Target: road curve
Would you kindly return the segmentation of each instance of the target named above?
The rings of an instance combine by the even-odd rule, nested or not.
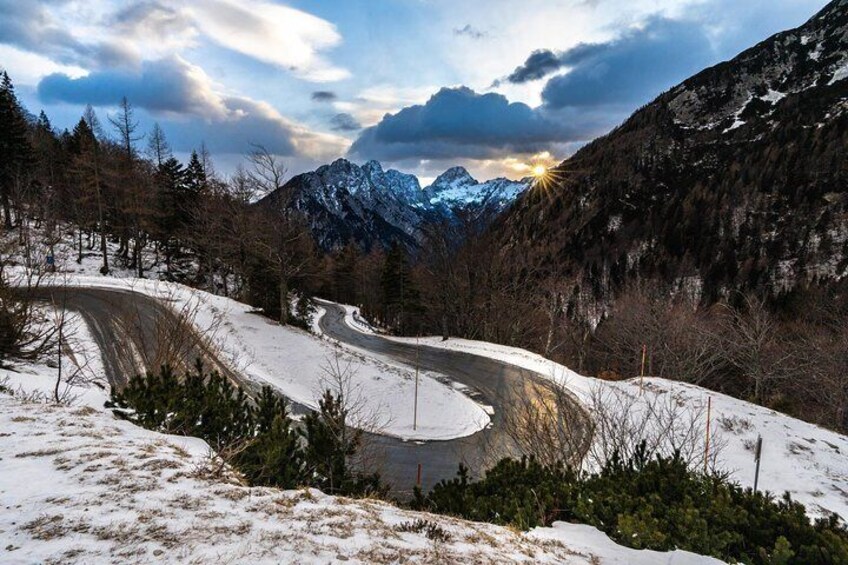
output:
[[[542,376],[522,368],[472,354],[397,342],[354,330],[345,323],[345,310],[336,304],[321,302],[326,311],[319,324],[326,335],[341,342],[378,354],[391,357],[413,367],[418,357],[421,369],[443,374],[469,388],[477,401],[494,408],[491,423],[487,428],[468,437],[445,441],[409,442],[386,436],[367,434],[363,454],[367,468],[377,469],[397,496],[409,494],[416,481],[418,465],[422,466],[422,486],[425,491],[441,480],[454,477],[461,462],[473,470],[484,468],[504,455],[518,455],[505,429],[504,415],[519,394],[536,394],[536,388],[522,386],[528,382],[550,386]],[[121,388],[134,376],[149,370],[156,371],[165,361],[177,366],[192,364],[200,356],[208,367],[217,370],[241,386],[249,393],[256,394],[262,385],[236,372],[177,311],[165,302],[135,291],[103,288],[57,287],[40,287],[21,291],[36,299],[48,301],[79,313],[83,317],[100,349],[107,379],[112,387]],[[589,416],[575,400],[570,410],[586,423]],[[296,406],[296,412],[304,411],[304,407]]]
[[[405,443],[389,438],[377,438],[387,449],[386,458],[387,476],[393,478],[415,477],[418,463],[423,465],[423,487],[428,488],[440,480],[454,477],[460,463],[465,463],[472,469],[483,469],[505,455],[519,456],[506,430],[505,414],[517,403],[526,403],[526,395],[537,395],[551,386],[550,381],[535,372],[496,360],[468,353],[389,340],[374,334],[365,334],[350,327],[345,321],[345,310],[337,304],[321,301],[319,305],[327,311],[318,323],[324,334],[343,343],[391,358],[413,367],[418,362],[421,369],[443,374],[473,390],[475,400],[494,408],[491,424],[485,429],[468,437],[455,440]],[[571,404],[568,408],[575,417],[571,420],[580,423],[579,457],[588,449],[589,416],[579,402],[568,398]],[[526,386],[529,382],[539,386]]]
[[[262,387],[243,378],[218,356],[216,351],[192,324],[191,316],[182,314],[166,302],[136,291],[122,289],[43,285],[38,287],[17,289],[20,294],[78,313],[85,321],[100,350],[106,376],[111,387],[119,389],[126,385],[130,378],[148,371],[157,371],[164,363],[180,369],[192,366],[199,357],[207,368],[220,372],[252,393],[256,393]]]

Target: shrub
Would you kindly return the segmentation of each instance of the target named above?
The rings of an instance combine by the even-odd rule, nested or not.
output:
[[[549,524],[558,520],[590,524],[605,532],[617,542],[630,547],[663,551],[682,549],[727,560],[761,564],[777,563],[806,565],[848,563],[848,532],[836,517],[811,523],[802,505],[785,496],[779,500],[766,493],[755,493],[723,479],[690,471],[680,456],[648,458],[644,444],[626,461],[615,457],[597,474],[581,475],[561,466],[544,466],[532,459],[502,460],[479,481],[469,481],[467,469],[460,467],[458,478],[440,483],[426,497],[418,496],[412,505],[421,509],[526,529]]]
[[[386,492],[377,475],[361,475],[351,471],[347,461],[356,454],[362,433],[349,429],[346,424],[347,413],[340,400],[328,391],[320,403],[320,410],[307,416],[304,429],[297,429],[290,416],[287,401],[266,385],[254,401],[217,372],[205,373],[199,360],[194,369],[179,379],[170,367],[164,365],[158,374],[148,372],[145,376],[132,379],[121,392],[113,392],[111,404],[119,415],[143,427],[166,433],[187,435],[202,438],[220,454],[228,454],[228,462],[241,472],[251,484],[284,488],[311,486],[332,494],[365,495]]]

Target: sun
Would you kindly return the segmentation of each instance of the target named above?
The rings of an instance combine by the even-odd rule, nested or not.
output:
[[[542,177],[546,175],[548,171],[546,166],[540,164],[536,164],[538,165],[533,166],[532,171],[533,176],[537,177]]]

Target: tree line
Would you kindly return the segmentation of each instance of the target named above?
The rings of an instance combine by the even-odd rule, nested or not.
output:
[[[285,323],[291,315],[290,292],[308,288],[320,273],[320,258],[303,218],[289,209],[281,198],[278,205],[256,206],[257,199],[281,187],[287,171],[279,159],[262,146],[252,146],[243,163],[227,178],[217,172],[204,144],[193,151],[185,164],[176,157],[162,128],[156,123],[148,133],[141,132],[132,105],[125,97],[104,122],[90,105],[71,130],[56,131],[43,111],[37,117],[28,113],[17,98],[11,79],[5,72],[0,79],[0,201],[6,233],[33,225],[41,229],[46,255],[53,255],[54,247],[72,233],[78,262],[91,253],[99,256],[100,272],[107,275],[117,267],[133,270],[137,277],[149,276],[152,270],[164,278],[250,302]]]

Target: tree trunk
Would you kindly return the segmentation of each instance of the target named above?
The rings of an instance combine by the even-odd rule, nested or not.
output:
[[[288,324],[289,311],[288,294],[288,283],[286,275],[281,275],[280,282],[280,324],[284,325]]]
[[[11,216],[10,204],[8,194],[3,190],[1,200],[2,198],[2,203],[4,219],[4,224],[6,229],[9,230],[13,227]]]
[[[108,255],[107,248],[106,235],[104,230],[103,232],[103,227],[101,225],[100,240],[100,244],[102,256],[103,264],[101,268],[101,274],[105,275],[109,273]]]

